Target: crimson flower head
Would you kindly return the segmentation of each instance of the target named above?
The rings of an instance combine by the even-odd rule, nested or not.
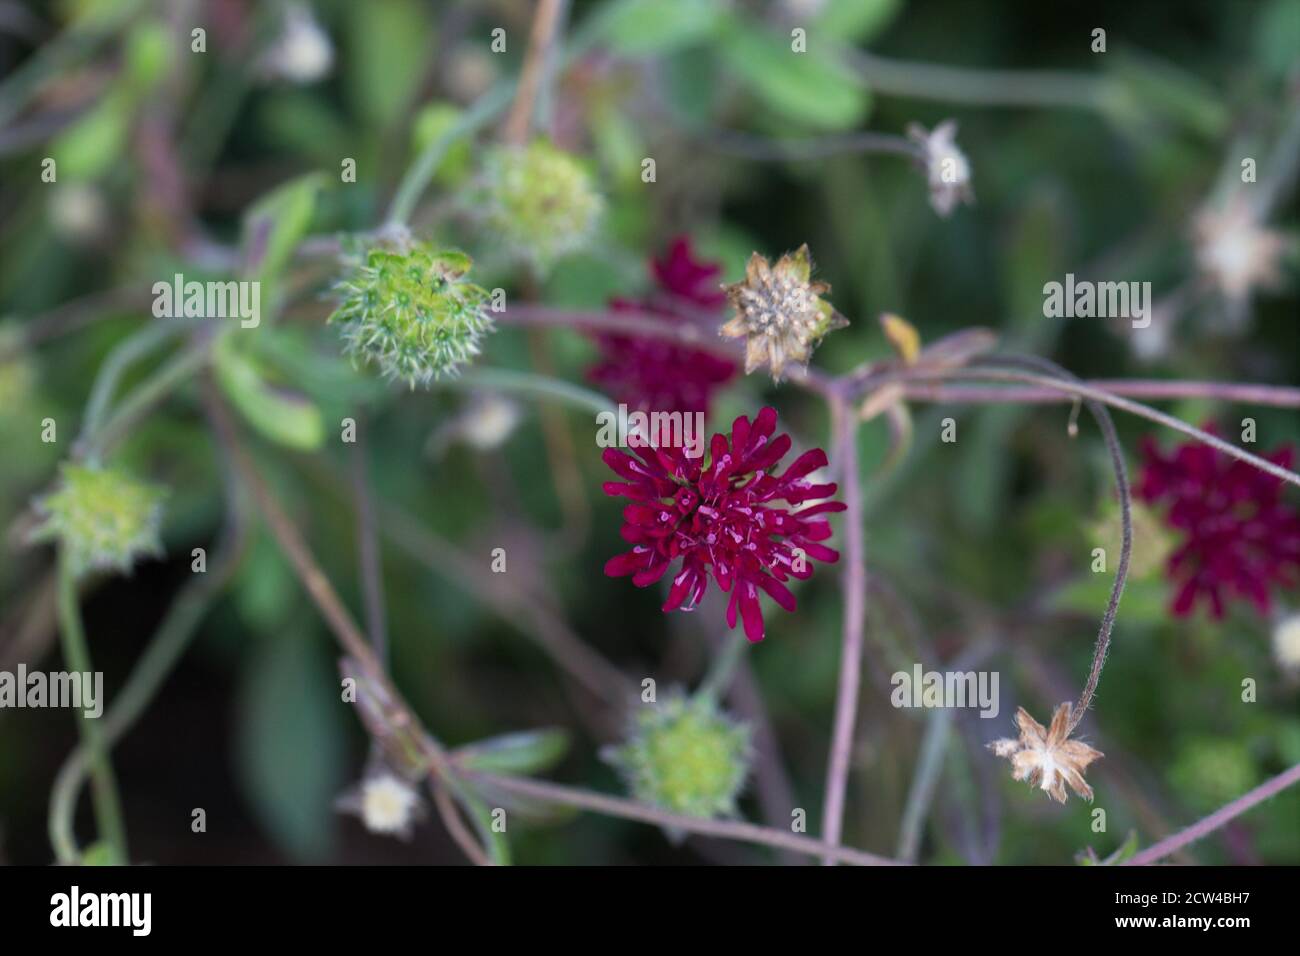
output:
[[[600,334],[595,337],[600,350],[600,361],[588,372],[588,380],[601,387],[617,401],[643,411],[707,413],[713,392],[733,378],[737,371],[735,363],[714,354],[663,340],[619,334]],[[677,323],[691,321],[682,315],[682,309],[704,312],[720,311],[726,300],[718,281],[721,266],[695,260],[689,239],[680,236],[672,242],[664,258],[650,261],[650,269],[657,291],[643,300],[614,299],[610,305],[614,311],[654,312],[668,321]]]
[[[1226,597],[1248,598],[1262,614],[1269,611],[1271,586],[1292,587],[1300,582],[1300,515],[1282,500],[1283,481],[1199,442],[1184,443],[1165,455],[1150,436],[1142,444],[1144,463],[1136,492],[1146,502],[1168,504],[1166,523],[1182,534],[1182,541],[1168,558],[1167,573],[1177,589],[1171,608],[1176,616],[1188,616],[1199,598],[1204,597],[1215,620],[1223,617]],[[1292,468],[1293,450],[1286,446],[1265,457],[1284,468]]]
[[[681,560],[662,610],[693,610],[707,590],[710,577],[731,597],[727,610],[727,626],[735,628],[738,612],[749,641],[760,641],[765,633],[758,593],[762,589],[786,611],[795,611],[796,598],[783,583],[791,576],[805,580],[812,575],[811,558],[828,563],[838,561],[838,552],[821,544],[833,534],[827,521],[814,516],[845,510],[845,504],[829,500],[838,486],[811,482],[808,475],[828,462],[821,449],[807,450],[778,475],[776,466],[792,445],[788,435],[773,436],[778,418],[774,409],[765,406],[752,422],[743,415],[734,421],[730,436],[714,433],[707,456],[690,459],[681,448],[634,447],[637,458],[612,448],[604,451],[603,460],[625,481],[604,483],[605,494],[631,499],[624,509],[622,535],[634,548],[607,561],[604,572],[611,577],[631,575],[635,586],[646,587],[661,579],[675,561]]]

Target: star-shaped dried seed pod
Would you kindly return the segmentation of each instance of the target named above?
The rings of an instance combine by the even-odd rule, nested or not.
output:
[[[1013,778],[1036,785],[1060,803],[1067,799],[1066,784],[1079,796],[1091,802],[1094,793],[1084,778],[1084,771],[1091,762],[1103,756],[1101,752],[1080,741],[1068,739],[1072,704],[1066,702],[1059,705],[1054,713],[1050,729],[1045,729],[1022,708],[1018,709],[1015,719],[1020,732],[1019,739],[1000,739],[987,745],[996,755],[1010,759],[1013,765]]]
[[[756,251],[747,264],[745,281],[723,286],[728,298],[737,314],[721,327],[720,334],[728,338],[744,338],[746,342],[745,370],[746,375],[763,366],[768,366],[775,381],[780,382],[788,365],[798,368],[806,367],[812,351],[828,332],[848,325],[847,320],[819,296],[831,290],[827,282],[811,281],[812,261],[806,243],[793,254],[786,253],[773,265]]]

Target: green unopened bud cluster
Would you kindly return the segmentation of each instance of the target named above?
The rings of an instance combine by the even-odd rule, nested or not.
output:
[[[453,375],[479,353],[483,337],[493,329],[486,307],[490,297],[486,290],[464,279],[472,264],[470,257],[459,252],[433,250],[427,244],[415,243],[403,252],[379,248],[370,249],[352,273],[334,287],[339,304],[329,321],[340,326],[346,354],[376,366],[385,377],[424,387],[446,375]]]
[[[585,167],[573,156],[540,139],[524,147],[499,147],[488,154],[482,174],[480,195],[476,196],[477,213],[511,256],[531,263],[538,272],[546,273],[556,260],[585,246],[591,240],[603,208],[603,201]]]
[[[678,814],[701,818],[735,815],[736,800],[744,785],[749,768],[751,745],[750,728],[720,711],[710,696],[687,697],[675,694],[660,703],[642,705],[635,715],[629,740],[608,752],[607,759],[621,771],[634,797]]]
[[[164,490],[140,481],[119,470],[66,463],[61,469],[57,490],[36,501],[36,508],[44,522],[32,533],[33,540],[57,540],[74,575],[100,570],[128,571],[140,557],[162,553],[159,532],[162,518]]]

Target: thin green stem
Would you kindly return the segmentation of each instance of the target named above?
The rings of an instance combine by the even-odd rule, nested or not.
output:
[[[113,349],[100,367],[95,379],[83,419],[82,429],[77,445],[84,448],[102,427],[112,397],[128,368],[153,352],[173,336],[189,329],[192,324],[179,321],[151,322],[136,330]]]
[[[88,754],[92,784],[93,801],[99,838],[108,845],[114,864],[126,864],[129,859],[125,829],[116,783],[101,729],[96,720],[82,713],[77,717],[83,746]],[[79,609],[76,578],[66,554],[60,552],[57,604],[65,661],[70,670],[84,674],[93,673]],[[70,824],[66,833],[50,831],[60,863],[77,863],[78,855]]]
[[[742,633],[734,633],[725,636],[723,644],[713,660],[709,670],[698,691],[698,695],[716,700],[725,693],[745,651],[750,642]]]
[[[616,410],[612,402],[606,397],[598,393],[564,381],[533,373],[497,368],[478,368],[467,371],[464,375],[445,381],[445,385],[452,388],[494,390],[557,400],[564,403],[599,414]]]
[[[92,459],[106,454],[150,408],[188,380],[206,364],[209,358],[211,339],[204,339],[173,355],[147,379],[125,397],[114,412],[95,433],[87,435],[86,457]]]
[[[102,745],[106,754],[130,730],[152,701],[197,631],[199,623],[236,568],[245,543],[244,526],[236,491],[232,486],[228,492],[230,516],[225,539],[211,567],[191,580],[171,605],[166,616],[102,721]],[[78,794],[90,767],[92,756],[90,749],[84,741],[65,761],[58,774],[51,794],[49,828],[51,840],[62,860],[66,848],[76,853],[73,820]]]

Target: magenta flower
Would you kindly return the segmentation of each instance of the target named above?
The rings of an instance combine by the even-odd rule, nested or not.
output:
[[[607,448],[602,458],[626,482],[605,482],[605,494],[630,498],[625,508],[622,535],[634,548],[607,561],[604,572],[611,577],[631,575],[635,586],[646,587],[658,581],[679,557],[682,561],[662,610],[693,610],[707,591],[710,575],[731,598],[727,610],[728,627],[735,629],[738,611],[749,641],[760,641],[765,633],[758,593],[762,589],[786,611],[795,611],[796,599],[783,583],[791,576],[804,580],[812,575],[811,559],[835,563],[839,553],[820,544],[832,535],[829,523],[813,516],[845,510],[844,503],[826,500],[836,493],[836,484],[813,484],[806,476],[828,463],[821,449],[806,451],[778,476],[774,468],[792,445],[787,434],[772,438],[778,416],[773,408],[764,407],[752,423],[743,415],[734,421],[730,437],[714,433],[707,456],[691,460],[682,449],[638,448],[635,457]]]
[[[1215,620],[1223,617],[1227,597],[1247,598],[1264,614],[1270,609],[1270,587],[1293,587],[1300,582],[1300,516],[1283,501],[1281,480],[1196,441],[1183,444],[1164,455],[1150,436],[1141,445],[1145,460],[1136,493],[1148,503],[1168,503],[1166,523],[1184,536],[1167,561],[1167,575],[1177,587],[1171,610],[1179,617],[1191,614],[1199,596],[1205,599]],[[1265,457],[1283,467],[1292,468],[1293,450],[1286,446]]]
[[[598,334],[594,337],[600,349],[600,361],[588,372],[588,380],[604,389],[615,401],[645,411],[708,412],[713,392],[728,382],[738,372],[736,364],[715,354],[662,340],[617,334]],[[610,307],[616,311],[650,311],[672,322],[686,322],[681,310],[720,311],[725,301],[718,279],[722,267],[714,263],[701,263],[694,258],[688,238],[675,238],[664,258],[650,261],[650,270],[658,291],[643,300],[614,299]]]

